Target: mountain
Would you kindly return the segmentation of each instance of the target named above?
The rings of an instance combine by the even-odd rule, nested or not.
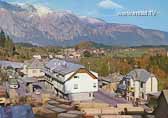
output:
[[[89,17],[82,16],[78,16],[68,11],[55,11],[50,9],[43,6],[35,6],[28,4],[16,4],[18,5],[8,3],[0,0],[0,29],[3,29],[7,34],[11,36],[15,42],[31,43],[34,45],[49,45],[70,46],[75,45],[82,41],[89,41],[97,43],[106,45],[125,46],[129,46],[152,45],[168,45],[168,33],[161,31],[149,29],[144,29],[140,27],[134,25],[122,24],[108,23],[100,19]]]
[[[8,4],[10,3],[5,2],[0,0],[0,9],[3,9],[1,8],[14,11],[23,11],[25,9],[23,9],[18,5]]]

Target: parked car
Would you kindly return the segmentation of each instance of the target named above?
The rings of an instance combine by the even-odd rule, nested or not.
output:
[[[15,79],[10,79],[9,82],[9,87],[13,89],[15,89],[19,88],[19,85],[17,80]]]
[[[36,89],[35,92],[36,95],[40,95],[41,93],[42,92],[38,89]]]

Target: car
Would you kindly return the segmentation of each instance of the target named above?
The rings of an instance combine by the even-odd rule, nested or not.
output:
[[[19,88],[19,85],[17,80],[15,79],[10,79],[9,82],[9,86],[11,89],[15,89]]]
[[[38,89],[36,89],[35,92],[36,95],[40,95],[41,93],[42,92]]]

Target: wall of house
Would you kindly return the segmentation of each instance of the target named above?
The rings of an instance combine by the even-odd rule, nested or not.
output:
[[[134,91],[135,94],[135,98],[139,98],[140,92],[140,82],[138,81],[136,81],[134,82],[135,86],[135,90],[134,88],[135,92]]]
[[[27,70],[26,67],[28,66],[24,65],[22,70],[21,71],[22,73],[27,74]]]
[[[65,93],[79,93],[83,92],[84,93],[89,92],[93,92],[98,91],[98,81],[97,79],[93,79],[88,73],[77,73],[72,79],[68,80],[65,84]],[[77,86],[77,89],[75,89],[75,86]],[[76,76],[77,78],[74,77]],[[94,86],[95,84],[95,88]]]
[[[68,97],[70,100],[77,101],[84,101],[87,100],[85,101],[92,100],[94,98],[93,93],[71,93],[73,94],[69,94]]]
[[[63,84],[53,80],[52,83],[54,86],[54,87],[58,89],[59,91],[64,92],[64,85]]]
[[[133,79],[130,79],[130,87],[134,87],[134,83]]]
[[[158,79],[157,81],[156,77],[152,77],[148,79],[145,84],[145,91],[146,95],[148,93],[153,93],[158,92]]]
[[[152,77],[152,83],[153,81],[152,88],[152,92],[156,93],[157,91],[158,93],[158,81],[156,77]]]

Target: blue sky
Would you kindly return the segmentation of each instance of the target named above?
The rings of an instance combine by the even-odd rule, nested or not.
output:
[[[144,28],[151,29],[157,29],[161,30],[166,31],[168,32],[168,0],[3,0],[6,1],[11,2],[26,3],[30,3],[39,5],[43,5],[56,10],[66,10],[71,11],[76,14],[78,15],[85,16],[89,16],[93,17],[100,18],[108,22],[113,23],[132,24],[140,26]],[[156,16],[137,16],[139,17],[131,16],[118,16],[117,13],[124,11],[139,11],[142,10],[155,10],[160,13]]]

